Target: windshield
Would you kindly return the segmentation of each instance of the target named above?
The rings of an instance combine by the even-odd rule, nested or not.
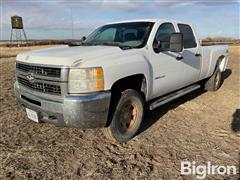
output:
[[[123,47],[136,48],[140,48],[145,46],[154,23],[150,22],[133,22],[129,23],[123,23],[106,25],[99,28],[89,35],[87,39],[85,40],[84,44],[89,45],[106,45]]]

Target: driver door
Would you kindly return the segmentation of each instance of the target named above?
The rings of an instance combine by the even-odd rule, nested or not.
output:
[[[173,24],[171,23],[164,23],[159,26],[159,27],[156,33],[152,49],[153,53],[152,51],[150,59],[151,63],[153,72],[153,88],[152,92],[153,98],[156,97],[169,93],[182,87],[182,82],[184,73],[183,72],[183,64],[178,58],[180,54],[178,53],[171,52],[167,50],[170,46],[170,38],[171,34],[176,32]],[[158,51],[159,50],[154,49],[154,43],[158,43],[156,42],[160,42],[160,46],[162,50]]]

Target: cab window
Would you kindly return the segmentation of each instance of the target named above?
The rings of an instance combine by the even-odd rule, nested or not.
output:
[[[160,25],[157,32],[155,37],[154,42],[155,43],[159,41],[160,43],[160,48],[163,50],[168,50],[170,47],[170,38],[172,33],[175,33],[175,31],[174,27],[172,23],[164,23]]]
[[[184,47],[185,49],[190,48],[195,48],[197,45],[194,34],[193,33],[192,29],[189,25],[183,24],[178,24],[178,27],[180,31],[183,35]]]

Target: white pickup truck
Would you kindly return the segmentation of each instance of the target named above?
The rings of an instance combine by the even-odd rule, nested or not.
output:
[[[16,75],[15,92],[17,100],[26,110],[29,119],[38,122],[49,122],[58,126],[88,128],[104,127],[104,131],[107,136],[120,142],[125,142],[133,138],[139,129],[144,116],[144,108],[152,110],[170,101],[197,89],[202,87],[210,91],[217,91],[221,85],[221,73],[226,69],[228,57],[228,46],[201,46],[191,25],[179,22],[157,19],[143,20],[125,21],[107,24],[97,29],[84,40],[81,44],[73,46],[65,45],[27,52],[18,55],[16,59]]]

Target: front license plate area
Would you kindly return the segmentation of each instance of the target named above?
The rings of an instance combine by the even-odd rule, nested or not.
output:
[[[27,115],[29,119],[33,121],[38,123],[39,122],[38,117],[38,116],[37,112],[30,109],[26,108]]]

